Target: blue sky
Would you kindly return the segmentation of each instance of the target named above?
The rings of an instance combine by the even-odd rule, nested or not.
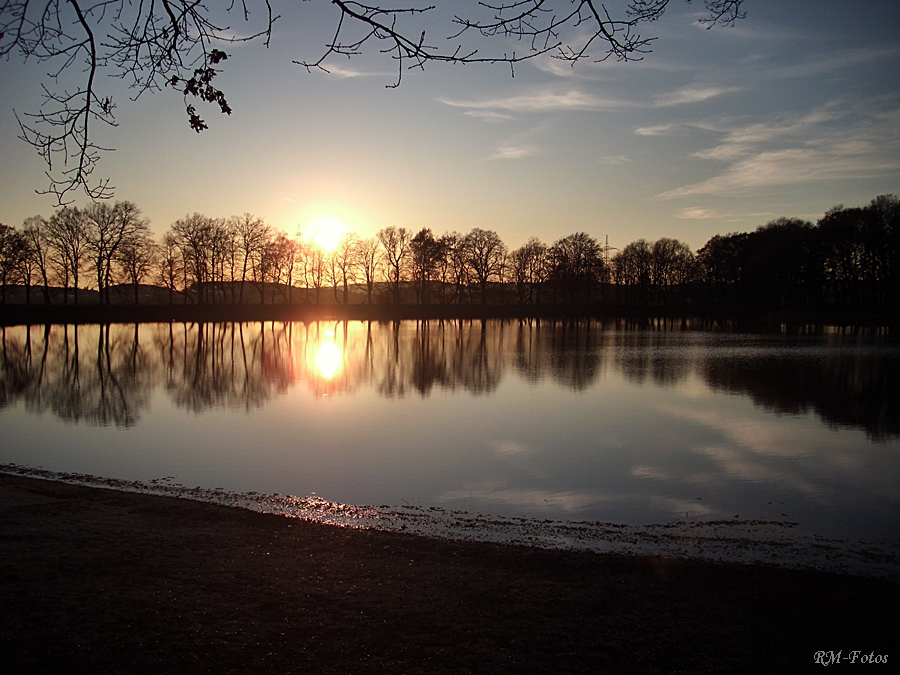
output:
[[[583,230],[619,248],[638,238],[676,237],[698,249],[714,234],[750,230],[781,215],[815,219],[835,204],[862,205],[881,193],[900,193],[900,2],[746,0],[747,18],[732,28],[703,29],[696,24],[703,6],[675,2],[660,21],[643,29],[659,38],[641,63],[583,62],[575,67],[544,57],[516,66],[514,79],[505,65],[432,66],[405,74],[400,88],[387,88],[397,78],[393,63],[372,47],[359,57],[329,61],[331,74],[311,73],[291,61],[317,58],[333,29],[334,11],[326,0],[286,4],[268,50],[258,43],[231,47],[219,83],[235,112],[229,117],[203,109],[210,130],[198,135],[187,126],[180,94],[167,90],[132,102],[119,80],[103,79],[100,90],[116,98],[119,128],[102,131],[98,141],[116,148],[97,169],[112,178],[117,198],[136,202],[160,234],[178,218],[196,211],[216,218],[251,212],[292,234],[322,215],[334,216],[365,237],[388,225],[466,232],[474,227],[495,229],[512,249],[534,235],[547,242]],[[28,215],[53,213],[53,199],[33,193],[46,184],[40,158],[19,139],[14,113],[36,109],[44,66],[13,59],[0,63],[0,223],[19,225]],[[427,24],[435,42],[446,25],[435,15]]]

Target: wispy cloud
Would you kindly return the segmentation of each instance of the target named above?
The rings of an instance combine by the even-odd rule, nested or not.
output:
[[[326,64],[328,65],[315,70],[334,76],[342,78],[357,78],[364,77],[383,76],[388,74],[384,72],[368,71],[363,71],[331,63]]]
[[[873,62],[897,58],[900,54],[900,47],[893,46],[889,47],[864,47],[835,51],[824,54],[813,54],[804,62],[767,69],[766,76],[770,78],[806,78]]]
[[[555,88],[543,88],[524,94],[505,97],[465,101],[439,98],[438,101],[450,106],[469,109],[470,111],[483,110],[493,111],[502,110],[522,113],[535,112],[545,112],[569,110],[616,110],[634,107],[632,102],[619,99],[602,98],[578,88],[559,90]]]
[[[531,60],[529,64],[541,71],[563,78],[569,78],[583,76],[585,69],[584,64],[577,64],[570,61],[566,61],[551,55],[545,55]]]
[[[702,159],[725,160],[731,160],[746,155],[750,149],[749,145],[736,143],[725,143],[706,150],[699,151],[694,153],[694,157]]]
[[[702,121],[680,122],[682,121],[674,121],[645,127],[639,127],[634,130],[635,134],[643,136],[662,136],[682,134],[697,130],[712,131],[720,131],[722,124]]]
[[[688,86],[655,97],[652,102],[640,102],[623,98],[602,97],[577,87],[562,90],[554,86],[533,90],[529,93],[504,97],[475,100],[457,100],[446,98],[436,99],[440,102],[450,106],[468,109],[466,114],[480,116],[493,121],[504,111],[516,113],[541,113],[571,110],[598,111],[615,111],[646,107],[664,108],[701,102],[739,90],[739,87],[706,87]],[[654,127],[648,127],[646,135],[652,135]]]
[[[531,145],[501,145],[496,150],[488,159],[495,160],[507,160],[520,159],[538,154],[539,150],[537,146]]]
[[[682,209],[675,214],[675,217],[679,219],[694,220],[702,220],[716,218],[721,218],[724,216],[715,210],[698,207],[688,207]]]
[[[670,122],[668,123],[660,124],[647,127],[640,127],[635,129],[635,133],[642,136],[656,136],[667,135],[677,130],[686,128],[684,126],[676,122]]]
[[[541,148],[540,139],[551,126],[546,124],[540,124],[533,127],[512,135],[504,140],[499,142],[493,153],[485,159],[490,160],[517,160],[541,154]]]
[[[465,112],[466,115],[477,118],[490,123],[499,123],[515,119],[515,117],[511,115],[488,110],[470,110]]]
[[[873,112],[873,101],[848,105],[832,104],[804,114],[778,117],[772,120],[737,126],[723,121],[718,127],[722,142],[710,148],[693,153],[693,157],[727,164],[721,172],[702,181],[663,192],[657,196],[664,199],[710,195],[732,195],[755,189],[786,185],[795,185],[835,179],[853,180],[894,173],[900,170],[900,128],[897,123],[899,109]],[[643,130],[636,130],[643,135],[653,135]]]
[[[821,150],[796,148],[777,151],[761,152],[738,162],[729,167],[725,173],[695,184],[677,188],[657,195],[663,199],[701,195],[729,195],[753,188],[801,184],[830,179],[854,179],[871,177],[887,172],[900,170],[900,161],[882,160],[873,160],[869,153],[846,153]]]
[[[740,87],[715,87],[711,86],[705,87],[687,86],[655,97],[654,102],[657,107],[667,107],[700,102],[715,98],[728,93],[739,91]]]

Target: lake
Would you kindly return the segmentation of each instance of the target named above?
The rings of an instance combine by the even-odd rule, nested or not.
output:
[[[900,342],[884,334],[827,330],[800,333],[750,334],[665,322],[637,328],[622,322],[500,320],[217,324],[63,325],[4,328],[0,400],[1,464],[147,483],[239,493],[293,495],[345,505],[369,505],[403,511],[477,514],[511,521],[598,522],[626,526],[736,522],[782,524],[805,536],[900,540]]]

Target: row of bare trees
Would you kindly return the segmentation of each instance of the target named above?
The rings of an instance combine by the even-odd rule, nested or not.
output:
[[[33,287],[40,286],[44,303],[50,304],[54,286],[61,286],[62,303],[68,303],[70,287],[74,304],[78,304],[78,289],[90,286],[96,288],[101,302],[110,303],[110,287],[118,283],[129,283],[134,286],[136,302],[138,285],[147,274],[154,259],[155,245],[149,229],[149,223],[133,203],[125,201],[116,203],[96,202],[83,209],[72,207],[61,208],[49,220],[39,216],[28,218],[20,230],[0,224],[0,272],[2,284],[2,299],[5,303],[7,286],[13,284],[24,286],[26,303],[31,303]]]
[[[24,287],[24,303],[32,302],[33,288],[39,286],[43,303],[78,302],[78,288],[96,288],[100,303],[140,301],[142,288],[151,302],[218,304],[324,302],[337,304],[374,303],[467,304],[471,303],[578,304],[601,302],[620,305],[769,309],[836,306],[884,307],[900,289],[900,206],[895,196],[885,195],[860,208],[834,207],[817,223],[782,217],[752,232],[715,236],[696,253],[678,239],[637,240],[617,251],[581,231],[547,245],[535,237],[511,252],[495,231],[476,228],[467,233],[449,232],[437,236],[427,227],[415,233],[402,227],[386,227],[369,239],[348,232],[330,252],[299,233],[294,238],[250,214],[219,220],[196,213],[177,220],[159,240],[153,237],[139,209],[132,202],[95,203],[83,209],[64,207],[47,220],[38,216],[26,220],[21,229],[0,226],[0,280],[4,304],[9,286]]]

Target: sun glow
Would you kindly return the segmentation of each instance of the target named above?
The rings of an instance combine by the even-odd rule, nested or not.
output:
[[[337,248],[347,228],[341,221],[332,216],[325,215],[317,217],[310,225],[308,233],[313,242],[324,251],[329,252]]]
[[[322,341],[318,347],[315,358],[316,366],[319,372],[324,379],[329,380],[333,379],[342,366],[343,358],[341,351],[333,341]]]

